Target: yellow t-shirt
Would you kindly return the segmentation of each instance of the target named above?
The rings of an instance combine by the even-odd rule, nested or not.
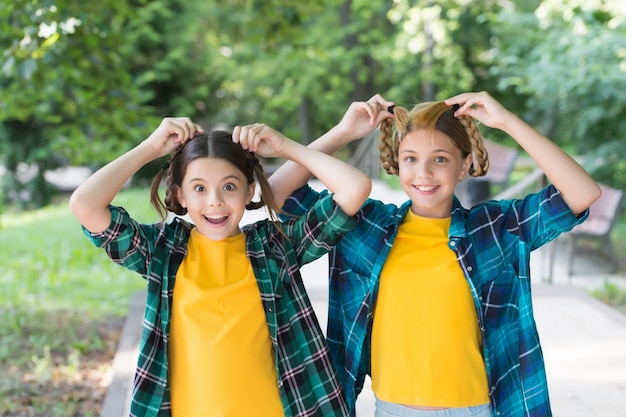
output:
[[[409,211],[399,231],[382,271],[374,319],[372,338],[372,387],[377,397],[385,401],[404,404],[439,407],[465,407],[489,403],[486,371],[480,349],[481,339],[476,313],[470,290],[454,253],[448,246],[448,234],[451,218],[440,219],[420,217]]]
[[[188,244],[188,253],[178,270],[174,287],[169,350],[169,373],[173,417],[250,416],[285,416],[280,400],[274,355],[259,290],[250,262],[245,253],[245,237],[243,233],[220,241],[212,241],[193,229]]]

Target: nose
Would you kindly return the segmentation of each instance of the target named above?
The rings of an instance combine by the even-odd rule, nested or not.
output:
[[[416,165],[416,171],[415,171],[418,177],[423,178],[431,178],[432,176],[432,171],[433,173],[432,166],[427,162],[421,162],[417,164]]]
[[[223,199],[221,194],[218,189],[213,191],[210,191],[207,193],[206,204],[211,207],[219,207],[223,205]]]

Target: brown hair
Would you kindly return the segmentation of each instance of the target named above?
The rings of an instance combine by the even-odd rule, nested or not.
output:
[[[271,221],[278,223],[277,212],[281,212],[275,201],[270,187],[261,165],[257,156],[241,147],[239,143],[233,142],[231,133],[220,131],[213,131],[207,134],[198,135],[188,141],[175,152],[153,180],[150,195],[150,203],[164,221],[168,211],[178,215],[183,215],[188,212],[180,203],[177,198],[177,192],[181,185],[188,166],[194,160],[200,158],[217,158],[226,160],[243,172],[249,185],[256,180],[261,189],[262,196],[259,202],[252,202],[246,205],[246,209],[253,210],[266,206],[268,210]],[[167,173],[165,198],[161,201],[158,191],[165,171]]]
[[[433,132],[438,130],[450,138],[457,148],[461,150],[463,158],[467,157],[472,152],[474,156],[474,164],[469,170],[469,174],[474,177],[483,176],[487,173],[489,165],[488,156],[482,137],[473,119],[465,115],[455,117],[451,107],[442,102],[425,102],[417,104],[410,112],[405,107],[393,106],[394,119],[384,119],[380,127],[380,158],[386,172],[392,175],[398,175],[398,163],[397,159],[399,143],[406,134],[418,129],[426,129]]]

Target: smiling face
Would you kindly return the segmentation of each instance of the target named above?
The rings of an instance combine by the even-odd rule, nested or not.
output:
[[[247,206],[253,198],[255,187],[255,182],[249,185],[243,172],[224,159],[203,157],[194,160],[188,164],[181,186],[178,191],[178,200],[188,213],[200,233],[213,240],[222,240],[240,233],[239,224]]]
[[[417,129],[404,136],[399,144],[398,155],[399,178],[403,189],[412,201],[412,211],[419,216],[433,218],[444,218],[450,216],[453,197],[457,183],[465,177],[471,165],[472,158],[471,154],[464,159],[461,152],[445,134],[437,130],[433,132],[425,129]]]

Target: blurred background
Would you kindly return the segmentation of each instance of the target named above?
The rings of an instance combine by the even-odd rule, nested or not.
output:
[[[305,2],[294,0],[185,0],[103,0],[98,2],[1,0],[0,12],[1,66],[0,77],[0,162],[6,171],[2,178],[4,202],[33,207],[50,202],[44,172],[67,165],[97,166],[113,158],[149,134],[163,116],[190,116],[206,128],[263,122],[306,144],[336,124],[351,101],[365,100],[377,92],[405,107],[431,99],[441,99],[466,91],[486,90],[573,154],[589,156],[587,166],[597,179],[619,188],[626,183],[626,140],[626,4],[619,0],[488,0],[477,2],[466,0],[312,0]]]
[[[577,158],[597,181],[619,190],[626,188],[626,7],[624,0],[307,0],[102,0],[95,2],[72,0],[0,0],[0,289],[0,416],[48,416],[95,415],[107,384],[107,371],[131,293],[143,287],[142,280],[107,261],[101,252],[89,246],[67,208],[67,196],[85,175],[137,144],[151,132],[164,116],[189,116],[207,129],[262,122],[306,144],[336,124],[352,101],[365,100],[377,93],[408,108],[419,101],[443,99],[462,92],[485,90]],[[118,200],[139,220],[154,221],[145,186],[161,163],[143,168]],[[614,233],[618,256],[626,258],[626,223],[620,207]],[[516,143],[499,131],[485,131],[487,139],[515,149]],[[604,292],[626,304],[624,293],[611,286]],[[348,148],[339,157],[350,158],[355,150]]]

